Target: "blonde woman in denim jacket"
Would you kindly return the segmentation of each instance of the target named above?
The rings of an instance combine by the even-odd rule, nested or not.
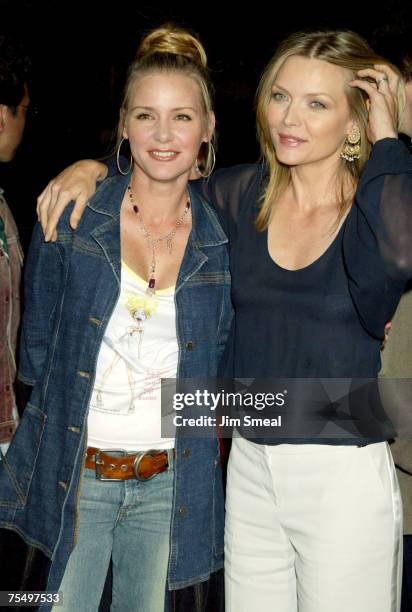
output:
[[[204,50],[198,40],[185,31],[166,26],[149,34],[143,41],[136,60],[130,69],[120,116],[119,135],[130,143],[131,171],[119,165],[120,175],[105,180],[89,203],[79,232],[73,233],[68,224],[69,212],[61,219],[57,243],[44,243],[39,225],[35,231],[26,268],[26,310],[23,323],[20,380],[34,388],[9,453],[0,463],[0,526],[18,532],[28,544],[46,555],[47,591],[63,591],[63,610],[97,610],[111,555],[113,559],[113,610],[164,611],[166,590],[174,590],[204,581],[223,564],[223,498],[218,439],[214,431],[204,439],[162,438],[160,427],[160,378],[215,377],[231,323],[227,239],[211,207],[187,186],[203,144],[210,149],[214,123]],[[52,598],[42,604],[45,610],[58,601]]]

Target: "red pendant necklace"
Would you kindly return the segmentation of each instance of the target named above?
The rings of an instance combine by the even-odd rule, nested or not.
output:
[[[171,254],[173,250],[173,239],[177,231],[183,222],[190,209],[190,200],[188,199],[185,205],[185,209],[181,216],[175,221],[175,227],[165,235],[157,238],[153,237],[147,229],[144,223],[138,206],[134,198],[130,183],[127,188],[128,193],[133,210],[137,217],[142,231],[147,241],[151,254],[151,261],[149,269],[149,274],[148,285],[146,292],[150,295],[154,295],[156,287],[156,246],[165,241],[168,252]]]

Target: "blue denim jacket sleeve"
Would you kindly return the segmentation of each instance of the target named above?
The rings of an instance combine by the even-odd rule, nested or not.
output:
[[[25,305],[20,344],[20,360],[18,377],[23,383],[33,386],[40,379],[45,363],[48,352],[51,346],[53,322],[64,271],[63,260],[58,243],[45,243],[41,226],[37,224],[34,230],[25,268],[24,296],[25,300]]]

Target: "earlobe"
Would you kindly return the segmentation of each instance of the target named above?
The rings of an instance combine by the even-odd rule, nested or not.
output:
[[[127,139],[128,139],[128,135],[126,127],[125,114],[124,110],[122,108],[120,111],[119,122],[122,126],[122,138]]]
[[[353,141],[359,141],[361,137],[361,132],[359,126],[357,122],[354,122],[349,133],[350,135],[350,139]]]
[[[214,112],[212,110],[209,114],[207,140],[206,138],[205,142],[211,141],[215,128],[216,121]]]
[[[350,123],[349,126],[348,132],[356,132],[360,133],[360,130],[359,125],[357,121],[353,119]]]
[[[0,104],[0,132],[3,132],[5,128],[6,124],[6,120],[8,109],[6,105],[4,105]]]

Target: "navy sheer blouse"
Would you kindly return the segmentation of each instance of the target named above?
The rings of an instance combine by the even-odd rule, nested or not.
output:
[[[380,368],[380,347],[384,334],[384,326],[392,317],[412,270],[412,157],[404,145],[396,139],[385,139],[376,143],[362,174],[351,209],[333,242],[317,260],[302,269],[291,271],[278,266],[269,255],[267,231],[259,232],[254,229],[259,199],[266,182],[265,168],[259,165],[244,165],[218,171],[201,187],[207,198],[220,212],[222,223],[230,238],[232,285],[232,297],[236,314],[232,338],[226,357],[225,373],[240,378],[258,377],[319,378],[375,378]]]

